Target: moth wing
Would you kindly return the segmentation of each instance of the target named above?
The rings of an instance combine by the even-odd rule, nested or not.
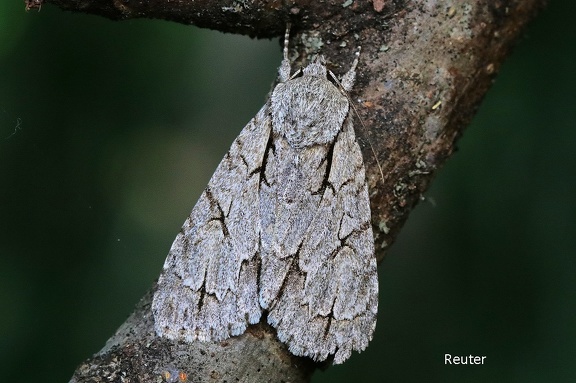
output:
[[[164,265],[153,300],[152,307],[157,335],[173,339],[191,342],[197,339],[204,341],[219,341],[243,333],[248,324],[257,323],[262,315],[257,293],[258,284],[257,277],[260,228],[259,223],[259,172],[270,133],[270,122],[266,104],[240,133],[219,165],[172,245]]]
[[[279,339],[288,345],[292,354],[310,357],[318,361],[326,360],[329,355],[334,355],[334,363],[341,363],[349,357],[352,350],[363,351],[371,339],[376,323],[378,287],[376,261],[374,255],[374,241],[371,225],[369,198],[361,152],[353,131],[352,121],[348,117],[334,145],[327,186],[324,190],[321,201],[306,233],[298,254],[298,270],[289,271],[278,301],[268,315],[268,321],[276,328]]]

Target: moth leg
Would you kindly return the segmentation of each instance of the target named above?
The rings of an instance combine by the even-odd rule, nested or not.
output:
[[[356,69],[358,62],[359,54],[360,56],[361,47],[359,47],[358,50],[355,55],[355,58],[350,68],[347,73],[343,76],[341,81],[341,85],[346,92],[350,92],[353,87],[355,82],[356,73]]]
[[[288,22],[286,29],[284,39],[283,55],[283,59],[280,66],[278,70],[280,82],[285,82],[289,80],[290,76],[291,67],[288,55],[289,40],[291,24]]]

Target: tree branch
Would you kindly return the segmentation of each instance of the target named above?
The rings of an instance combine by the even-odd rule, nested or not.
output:
[[[334,72],[340,74],[350,65],[358,46],[362,47],[355,90],[350,95],[364,124],[355,128],[363,149],[371,198],[372,216],[379,258],[383,257],[385,249],[393,243],[409,212],[421,198],[437,170],[455,149],[455,142],[474,114],[483,96],[490,86],[501,64],[528,21],[544,6],[545,0],[492,0],[440,2],[385,0],[343,2],[277,1],[106,0],[49,0],[63,9],[97,14],[116,20],[142,17],[162,19],[256,37],[282,36],[287,20],[293,22],[293,48],[299,53],[296,61],[305,62],[313,54],[321,52]],[[216,344],[176,344],[156,337],[153,330],[149,294],[142,299],[135,312],[109,341],[104,349],[78,368],[71,382],[122,381],[156,382],[164,370],[172,367],[187,373],[194,382],[214,381],[277,381],[306,382],[317,365],[290,355],[284,346],[275,340],[273,329],[263,325],[253,326],[244,335]],[[40,4],[40,0],[28,0],[27,4],[31,9]]]

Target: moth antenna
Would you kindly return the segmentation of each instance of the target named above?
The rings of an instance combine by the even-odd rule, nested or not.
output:
[[[350,68],[343,77],[341,82],[339,81],[333,72],[329,70],[328,72],[336,84],[341,88],[342,92],[348,100],[349,104],[352,108],[360,123],[364,132],[368,131],[362,119],[359,114],[354,102],[350,97],[348,93],[352,88],[354,84],[356,75],[356,68],[358,64],[361,47],[358,47],[358,51],[356,52],[356,56]],[[377,156],[374,148],[370,141],[367,140],[368,143],[376,161],[381,177],[383,184],[384,180],[383,170],[380,162]]]
[[[375,150],[373,146],[369,140],[366,140],[368,143],[375,159],[376,161],[377,166],[379,170],[383,184],[385,179],[383,174],[383,170],[380,162],[376,154]],[[346,95],[352,108],[358,119],[359,120],[361,125],[364,132],[367,132],[368,130],[359,114],[357,109],[354,103],[353,103],[348,95]]]

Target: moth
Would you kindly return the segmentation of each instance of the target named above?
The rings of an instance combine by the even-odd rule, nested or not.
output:
[[[321,55],[292,76],[288,54],[289,31],[287,30],[278,82],[267,102],[240,133],[219,165],[172,245],[161,274],[152,304],[156,334],[173,340],[194,341],[219,341],[242,334],[250,324],[255,324],[265,317],[292,354],[322,361],[332,357],[335,364],[345,362],[353,350],[363,351],[371,339],[375,328],[378,299],[378,282],[368,192],[362,155],[354,133],[354,124],[347,92],[353,88],[358,56],[339,84],[327,67]]]

